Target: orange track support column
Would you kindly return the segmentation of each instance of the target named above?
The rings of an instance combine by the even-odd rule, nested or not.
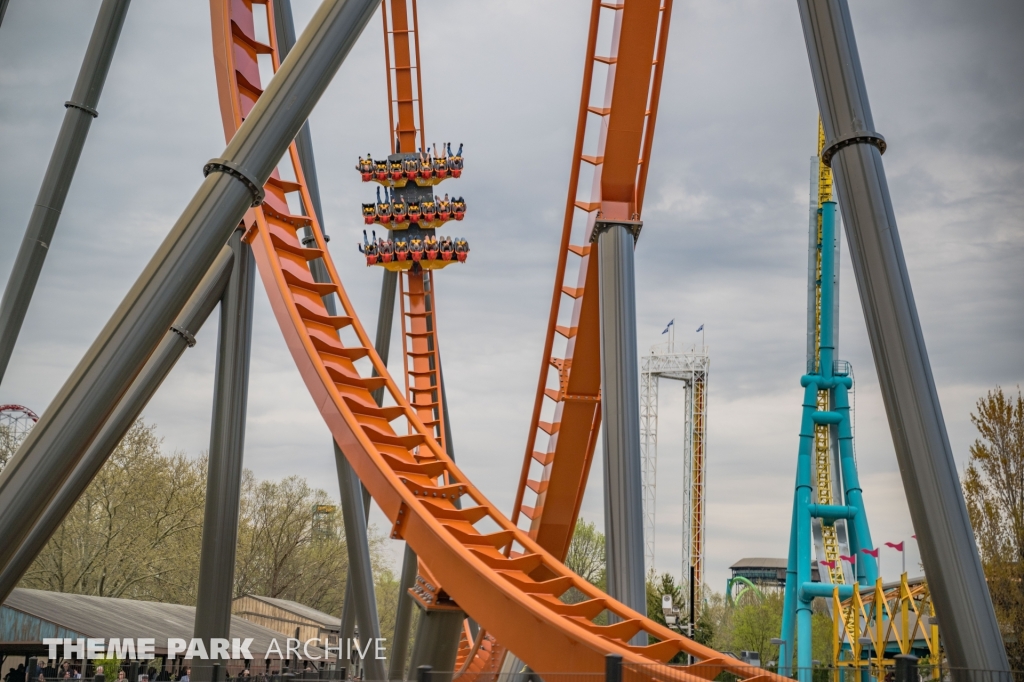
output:
[[[565,558],[580,509],[601,423],[599,311],[596,244],[588,243],[597,217],[625,219],[641,214],[659,99],[673,0],[626,0],[616,3],[593,0],[574,152],[571,167],[560,251],[541,370],[522,470],[511,519],[516,524],[528,518],[530,535],[555,556]],[[597,35],[609,29],[613,38],[609,55],[597,55]],[[580,171],[592,166],[593,180],[589,195],[580,196]],[[603,95],[595,96],[593,85],[604,77]],[[596,149],[585,150],[584,140],[597,137]],[[575,277],[566,270],[571,258],[577,265]],[[564,339],[564,352],[556,351],[560,339]]]

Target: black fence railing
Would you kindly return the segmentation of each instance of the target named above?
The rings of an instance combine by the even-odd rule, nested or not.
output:
[[[527,669],[501,673],[475,673],[463,671],[436,671],[425,665],[408,675],[417,682],[459,682],[461,677],[467,682],[662,682],[741,682],[758,678],[756,682],[769,682],[772,676],[804,682],[1024,682],[1024,671],[998,671],[954,668],[921,664],[913,656],[900,656],[883,666],[867,661],[860,667],[845,665],[839,667],[821,666],[805,669],[793,669],[783,676],[774,669],[746,665],[739,659],[726,665],[718,664],[669,665],[624,663],[619,656],[609,655],[603,672],[571,672],[545,673]],[[190,676],[188,682],[336,682],[352,680],[363,682],[360,666],[294,669],[286,667],[262,672],[217,666],[200,679],[200,675]],[[93,666],[86,666],[85,675],[75,676],[79,669],[73,669],[67,678],[62,670],[55,676],[36,669],[34,678],[26,675],[25,682],[96,682]],[[180,670],[170,675],[153,674],[144,668],[125,665],[123,682],[164,682],[170,676],[170,682],[179,682]],[[104,682],[116,682],[119,678],[118,671],[104,675]],[[20,678],[10,682],[23,682]]]

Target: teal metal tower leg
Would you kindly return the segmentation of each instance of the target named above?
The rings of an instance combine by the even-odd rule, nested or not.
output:
[[[789,546],[782,624],[781,638],[783,642],[779,652],[779,674],[783,676],[790,676],[793,658],[794,632],[797,591],[798,584],[796,570],[796,560],[797,546],[796,542],[797,510],[796,495],[794,499]]]
[[[797,680],[810,682],[812,661],[812,606],[815,597],[831,598],[833,585],[812,582],[812,520],[817,518],[827,525],[842,519],[848,520],[850,543],[854,555],[860,557],[855,566],[858,582],[871,585],[877,577],[877,569],[874,563],[864,558],[859,549],[873,547],[853,455],[848,392],[853,380],[844,376],[834,376],[835,360],[835,259],[823,253],[820,272],[819,341],[817,366],[800,380],[804,390],[797,469],[782,628],[783,649],[780,653],[779,674],[790,675],[794,652],[796,656]],[[824,424],[838,428],[841,467],[837,474],[842,478],[845,505],[814,503],[815,427]],[[824,202],[821,209],[821,247],[832,249],[835,241],[835,202]],[[818,411],[818,399],[820,391],[829,391],[831,410]],[[852,586],[839,586],[840,596],[846,598],[852,594]]]
[[[853,437],[850,416],[850,407],[847,383],[839,381],[834,390],[835,411],[843,416],[839,424],[839,438],[840,458],[845,498],[848,506],[857,508],[858,512],[850,522],[849,527],[851,550],[858,556],[857,563],[858,583],[873,585],[878,577],[877,563],[860,550],[874,548],[866,513],[857,469],[853,453]]]
[[[812,479],[814,444],[814,415],[816,411],[818,386],[815,382],[805,382],[805,387],[797,468],[797,480],[795,496],[796,578],[799,586],[811,582],[811,522],[809,509],[812,499]],[[808,599],[798,590],[796,604],[796,649],[798,681],[809,682],[812,659],[811,639],[812,599]]]

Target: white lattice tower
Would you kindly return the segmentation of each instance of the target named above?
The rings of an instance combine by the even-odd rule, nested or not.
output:
[[[683,534],[682,568],[684,581],[689,582],[690,565],[694,567],[695,594],[699,594],[703,576],[704,534],[704,464],[706,456],[706,388],[710,361],[706,347],[691,347],[688,353],[677,346],[671,336],[669,342],[651,347],[650,353],[641,357],[640,405],[641,451],[643,470],[643,509],[646,569],[654,567],[657,484],[658,432],[658,402],[659,380],[663,378],[679,381],[683,384],[685,399],[684,415]]]

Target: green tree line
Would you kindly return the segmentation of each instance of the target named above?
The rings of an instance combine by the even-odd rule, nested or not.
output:
[[[140,420],[135,423],[25,575],[19,586],[53,591],[194,605],[196,601],[206,488],[207,457],[191,458],[181,453],[165,453],[155,425]],[[243,473],[234,587],[235,596],[250,594],[293,600],[335,615],[341,614],[348,564],[347,548],[339,511],[314,523],[314,507],[334,504],[327,492],[294,475],[279,481],[258,481],[250,470]],[[370,540],[382,632],[391,633],[399,588],[382,535],[371,527]],[[19,445],[0,425],[0,470]]]

